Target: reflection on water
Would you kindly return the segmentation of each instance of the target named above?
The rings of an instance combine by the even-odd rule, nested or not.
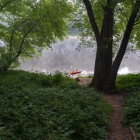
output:
[[[120,74],[126,74],[131,73],[128,68],[129,67],[123,67],[125,68],[121,68],[118,72],[118,74],[122,75]]]
[[[58,70],[64,72],[64,71],[69,72],[77,69],[78,70],[82,70],[83,73],[81,74],[91,73],[93,74],[95,57],[95,53],[93,48],[81,48],[80,51],[76,50],[77,44],[78,46],[79,41],[80,40],[75,37],[71,37],[68,39],[63,40],[65,41],[59,41],[55,44],[53,46],[53,51],[49,50],[43,50],[42,55],[43,56],[39,58],[35,58],[32,60],[25,60],[24,64],[22,61],[20,68],[21,69],[26,70],[30,70],[43,72],[47,73],[48,72],[52,72]],[[140,62],[139,55],[140,57],[140,52],[128,52],[130,53],[126,53],[120,67],[118,74],[136,73],[140,71]]]

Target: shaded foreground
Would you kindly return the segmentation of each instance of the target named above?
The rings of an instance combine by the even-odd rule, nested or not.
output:
[[[20,139],[25,140],[30,137],[30,140],[39,139],[44,140],[42,139],[63,140],[83,140],[87,139],[102,140],[131,140],[131,136],[128,129],[121,123],[123,121],[128,126],[132,126],[137,133],[137,138],[140,139],[139,130],[139,112],[140,108],[139,104],[140,96],[139,92],[135,93],[131,93],[135,91],[140,91],[139,84],[140,75],[127,75],[127,77],[122,76],[117,78],[117,83],[116,83],[120,93],[126,93],[132,96],[127,98],[126,102],[125,94],[115,94],[117,95],[101,94],[95,92],[93,88],[85,88],[81,86],[74,80],[66,75],[56,71],[54,75],[46,75],[42,73],[33,73],[22,71],[8,71],[1,73],[0,86],[0,107],[0,138],[3,140],[11,139],[10,140]],[[91,78],[81,78],[77,79],[81,85],[86,85],[91,82]],[[111,121],[112,119],[112,124],[110,121],[110,117],[112,113]],[[108,130],[110,130],[109,136],[108,134]],[[125,106],[123,106],[124,101],[125,101]],[[122,114],[122,107],[123,109],[123,117]],[[111,104],[113,107],[112,109]]]
[[[132,139],[132,135],[130,133],[129,129],[124,126],[121,119],[122,117],[122,112],[123,106],[125,99],[125,95],[121,94],[104,94],[103,96],[105,100],[113,106],[114,110],[114,111],[111,118],[112,123],[111,126],[109,135],[109,139],[107,140],[130,140]],[[80,78],[80,84],[83,85],[87,85],[91,82],[91,78]]]
[[[113,111],[112,107],[96,92],[93,92],[93,88],[85,88],[80,86],[76,81],[69,77],[57,71],[52,75],[46,75],[42,73],[34,73],[22,71],[16,71],[13,70],[9,71],[0,73],[0,124],[0,140],[26,140],[30,138],[30,140],[81,140],[107,140],[108,136],[108,131],[110,127],[110,117]]]

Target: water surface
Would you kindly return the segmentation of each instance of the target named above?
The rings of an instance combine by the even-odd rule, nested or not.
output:
[[[67,39],[66,39],[63,41],[59,41],[55,44],[52,47],[53,51],[49,50],[43,50],[42,55],[43,56],[39,58],[35,58],[32,60],[25,60],[24,64],[22,61],[20,68],[20,69],[27,70],[31,71],[29,70],[44,72],[53,72],[57,70],[64,72],[69,72],[77,69],[78,70],[82,70],[83,72],[83,74],[87,72],[89,73],[93,73],[94,69],[95,57],[95,48],[80,48],[80,51],[76,50],[77,47],[79,42],[80,42],[78,38],[77,40],[77,37],[71,37]],[[118,74],[137,73],[140,71],[140,52],[136,51],[138,52],[127,52],[124,57],[119,70]]]

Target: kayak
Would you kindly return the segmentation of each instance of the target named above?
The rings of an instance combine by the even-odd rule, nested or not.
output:
[[[75,70],[71,72],[69,73],[71,74],[78,74],[82,72],[81,70]]]

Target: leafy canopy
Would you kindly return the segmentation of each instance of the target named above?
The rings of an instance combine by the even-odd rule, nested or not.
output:
[[[120,0],[112,0],[111,4],[108,6],[113,7],[114,7],[114,16],[113,35],[113,45],[118,51],[118,47],[121,40],[128,21],[128,19],[131,13],[135,0],[124,0],[126,1]],[[75,2],[75,18],[74,23],[75,21],[74,27],[79,28],[80,32],[81,41],[82,41],[80,45],[91,47],[95,45],[95,41],[94,43],[95,37],[93,31],[90,24],[89,19],[87,15],[86,9],[83,2],[80,0],[76,1]],[[96,21],[99,29],[101,33],[102,22],[103,23],[104,14],[103,7],[105,7],[107,4],[107,0],[90,0],[95,18]],[[140,45],[140,37],[139,39],[140,34],[140,30],[138,30],[140,27],[140,23],[139,25],[140,19],[140,13],[139,13],[135,22],[135,25],[132,32],[131,37],[129,41],[129,46],[133,49],[134,49],[136,45],[137,50],[138,49]],[[87,38],[88,36],[88,40]],[[85,41],[86,40],[88,41]]]
[[[7,54],[10,59],[10,60],[17,59],[19,56],[24,58],[25,57],[32,57],[34,53],[35,54],[40,54],[40,53],[44,47],[46,48],[50,48],[52,44],[56,42],[58,38],[59,39],[64,39],[66,32],[68,19],[71,17],[72,8],[72,4],[66,0],[65,1],[61,0],[12,0],[14,1],[6,0],[8,1],[2,0],[0,3],[0,41],[1,39],[0,50],[2,63],[4,62],[2,58],[6,58],[7,61]]]

